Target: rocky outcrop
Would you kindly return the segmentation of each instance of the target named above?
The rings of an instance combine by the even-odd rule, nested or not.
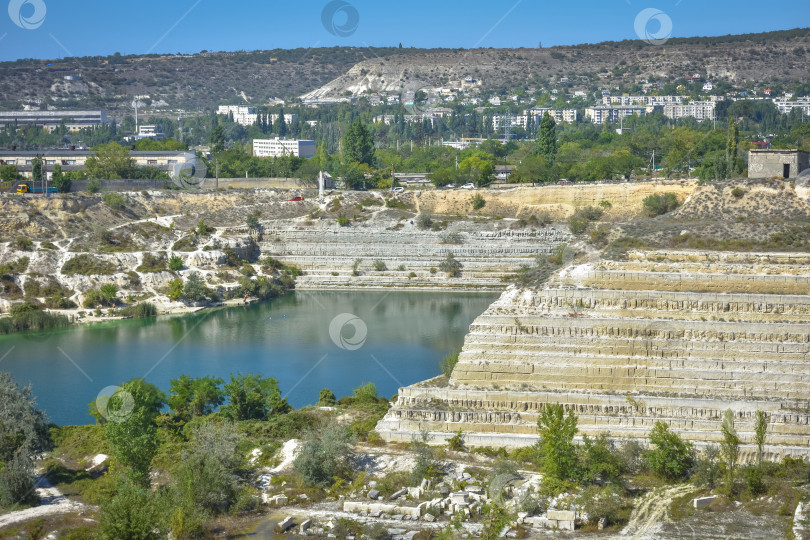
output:
[[[746,452],[753,449],[754,412],[766,411],[769,423],[767,451],[772,457],[807,455],[810,445],[810,297],[805,293],[810,276],[804,254],[714,254],[699,252],[632,252],[627,260],[569,267],[560,272],[543,291],[511,288],[472,324],[457,365],[447,386],[424,384],[401,389],[396,404],[376,428],[386,440],[407,440],[424,428],[445,439],[461,429],[469,445],[525,445],[537,440],[536,420],[546,403],[560,403],[577,413],[581,432],[590,436],[605,432],[619,439],[646,438],[656,420],[664,420],[685,437],[699,444],[718,442],[721,417],[726,409],[733,410]]]

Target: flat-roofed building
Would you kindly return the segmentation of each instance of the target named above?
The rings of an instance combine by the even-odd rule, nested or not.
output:
[[[292,155],[298,157],[309,158],[314,156],[315,152],[315,142],[311,140],[286,139],[277,137],[270,139],[253,139],[253,155],[256,157],[277,157],[285,155]]]
[[[50,179],[54,166],[58,164],[64,172],[75,170],[83,170],[87,159],[95,153],[89,150],[65,150],[25,151],[12,150],[8,151],[0,151],[0,165],[14,165],[24,178],[31,178],[33,161],[39,157],[43,160],[44,168]],[[196,166],[196,155],[194,151],[130,151],[130,156],[135,167],[153,167],[168,172],[173,179],[179,177],[181,171],[191,174]]]
[[[714,119],[716,102],[712,101],[696,101],[687,104],[679,103],[666,104],[663,108],[663,112],[666,117],[672,119],[676,119],[692,117],[699,121]]]
[[[633,115],[643,116],[651,112],[654,108],[651,106],[596,106],[585,108],[584,117],[595,124],[603,124],[607,122],[615,122]]]
[[[755,149],[748,152],[748,178],[769,178],[774,177],[795,178],[803,171],[810,168],[810,160],[808,152],[796,149]]]
[[[0,127],[5,127],[9,125],[33,125],[45,128],[52,132],[63,123],[69,131],[78,131],[85,128],[95,127],[109,123],[105,110],[60,110],[58,111],[0,111]]]

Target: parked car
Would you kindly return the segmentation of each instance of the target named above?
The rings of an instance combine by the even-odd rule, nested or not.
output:
[[[405,188],[403,187],[395,187],[390,190],[395,193],[400,193],[405,191]]]
[[[461,186],[461,189],[473,190],[477,188],[476,187],[475,184],[471,183],[467,183],[467,184]]]
[[[566,179],[559,179],[557,182],[557,184],[566,185],[566,184],[570,184],[572,183],[570,180]]]
[[[304,201],[304,197],[300,196],[297,196],[290,199],[289,198],[289,202],[299,202]]]
[[[455,189],[457,187],[456,185],[451,183],[444,186],[445,189]]]

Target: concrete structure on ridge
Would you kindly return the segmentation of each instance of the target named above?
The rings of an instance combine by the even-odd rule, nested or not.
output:
[[[796,149],[757,149],[749,151],[748,158],[748,178],[769,178],[773,177],[794,178],[810,167],[808,152]]]

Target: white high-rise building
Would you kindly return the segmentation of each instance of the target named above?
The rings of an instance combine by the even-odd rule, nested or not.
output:
[[[284,139],[276,137],[272,139],[253,139],[253,155],[256,157],[277,157],[285,155],[293,155],[297,157],[309,158],[314,156],[315,152],[315,142],[310,140]]]

